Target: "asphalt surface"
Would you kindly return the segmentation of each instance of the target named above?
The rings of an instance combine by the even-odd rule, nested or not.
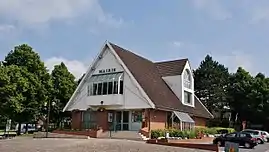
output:
[[[16,139],[6,140],[0,140],[0,152],[208,152],[208,151],[193,149],[179,148],[175,147],[147,144],[142,141],[130,141],[126,140],[108,139],[61,139],[51,138],[35,139],[28,137],[21,137]]]
[[[256,147],[253,148],[255,149],[246,149],[242,147],[242,149],[240,146],[239,151],[240,152],[269,152],[269,143],[264,143],[266,144],[261,144],[256,146]],[[224,150],[223,146],[221,149],[220,147],[220,152],[222,152],[223,151],[224,152]]]

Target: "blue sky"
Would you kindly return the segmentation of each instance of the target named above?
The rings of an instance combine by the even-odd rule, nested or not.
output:
[[[0,55],[1,59],[16,45],[26,43],[30,45],[39,53],[49,69],[62,61],[66,64],[71,72],[78,78],[86,69],[98,52],[103,43],[107,40],[129,49],[154,61],[184,58],[189,58],[193,68],[197,67],[206,54],[210,54],[221,63],[229,67],[230,71],[234,72],[238,66],[242,66],[253,74],[260,72],[269,74],[267,57],[269,57],[269,37],[269,0],[263,0],[171,0],[167,1],[161,0],[150,1],[140,0],[133,1],[119,0],[114,1],[108,0],[36,0],[0,0]]]

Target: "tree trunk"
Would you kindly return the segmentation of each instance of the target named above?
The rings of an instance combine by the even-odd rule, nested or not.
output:
[[[17,135],[21,135],[21,122],[19,122],[18,125]]]
[[[26,123],[25,130],[25,134],[28,134],[28,123]]]

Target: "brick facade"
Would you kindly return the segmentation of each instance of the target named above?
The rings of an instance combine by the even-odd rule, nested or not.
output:
[[[82,115],[82,111],[72,111],[72,121],[71,125],[72,129],[80,129],[81,127]]]
[[[195,122],[195,126],[206,126],[207,119],[206,118],[196,117],[192,117],[192,118]]]
[[[148,130],[163,129],[167,128],[167,111],[156,110],[152,109],[147,109],[145,110],[144,111],[144,115],[145,115],[142,123],[142,127],[144,131]],[[110,111],[103,111],[95,111],[97,119],[96,120],[97,126],[101,127],[104,130],[109,130],[108,116],[108,112],[111,112]],[[75,129],[81,129],[82,119],[82,111],[73,111],[72,114],[72,128]],[[206,126],[206,122],[207,120],[206,118],[196,117],[192,117],[195,122],[195,126]]]

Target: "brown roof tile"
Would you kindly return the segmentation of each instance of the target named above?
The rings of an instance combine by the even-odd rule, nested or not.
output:
[[[157,109],[175,110],[188,113],[198,117],[211,118],[210,114],[203,106],[198,100],[199,99],[195,98],[195,108],[183,105],[179,99],[161,77],[166,74],[162,73],[165,72],[164,65],[170,65],[165,62],[160,63],[156,63],[156,64],[151,61],[147,59],[137,55],[132,52],[118,46],[114,44],[110,43],[110,44],[132,74],[138,82],[155,105]],[[177,63],[183,63],[186,59],[181,60],[171,61]],[[173,69],[180,69],[180,66],[174,66]],[[177,73],[176,70],[170,73],[173,74]],[[162,72],[160,74],[159,71],[162,68]]]
[[[179,60],[168,61],[160,62],[156,62],[155,65],[156,65],[161,76],[168,76],[181,75],[188,60],[189,59],[181,59]]]

